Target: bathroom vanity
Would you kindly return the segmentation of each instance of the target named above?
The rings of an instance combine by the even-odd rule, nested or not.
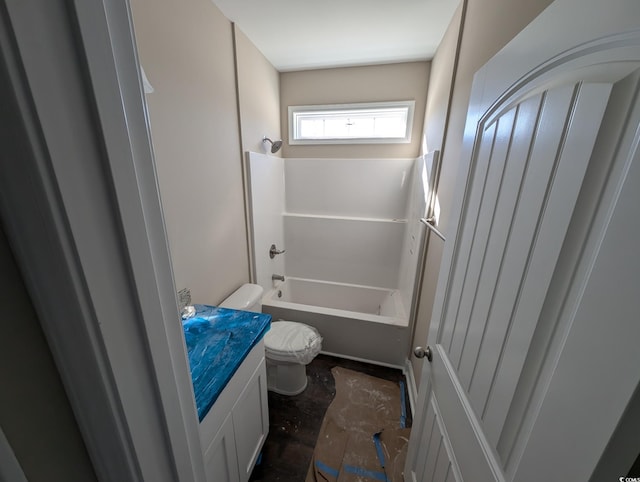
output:
[[[200,425],[200,435],[204,456],[206,476],[209,482],[247,482],[268,433],[267,386],[263,337],[270,325],[271,315],[200,305],[195,305],[196,313],[194,317],[183,321],[184,330]]]

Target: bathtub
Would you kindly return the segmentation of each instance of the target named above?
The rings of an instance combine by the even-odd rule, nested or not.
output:
[[[408,316],[398,291],[381,288],[288,277],[267,292],[263,298],[263,312],[271,314],[274,320],[287,320],[305,323],[318,329],[323,338],[323,353],[400,368],[404,367],[410,338]]]

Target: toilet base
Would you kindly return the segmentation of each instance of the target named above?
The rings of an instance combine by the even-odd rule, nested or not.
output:
[[[308,381],[306,374],[306,365],[297,363],[292,363],[270,360],[267,356],[266,360],[267,376],[267,389],[276,393],[287,396],[292,396],[300,394],[306,389]]]

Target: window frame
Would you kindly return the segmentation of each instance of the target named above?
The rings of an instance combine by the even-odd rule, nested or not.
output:
[[[411,142],[413,126],[415,106],[415,100],[405,100],[403,101],[375,102],[340,104],[306,105],[302,105],[288,106],[288,128],[289,133],[288,140],[288,145],[320,145],[353,144],[406,144]],[[298,124],[295,118],[296,114],[314,113],[326,111],[327,113],[331,112],[342,111],[374,110],[378,109],[381,111],[395,108],[407,108],[407,122],[405,130],[405,136],[401,137],[362,137],[310,139],[304,139],[296,138],[298,135]]]

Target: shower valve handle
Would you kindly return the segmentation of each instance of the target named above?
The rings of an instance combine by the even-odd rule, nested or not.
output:
[[[279,250],[277,249],[275,244],[272,244],[269,250],[269,255],[272,260],[276,255],[277,255],[285,253],[286,250]]]

